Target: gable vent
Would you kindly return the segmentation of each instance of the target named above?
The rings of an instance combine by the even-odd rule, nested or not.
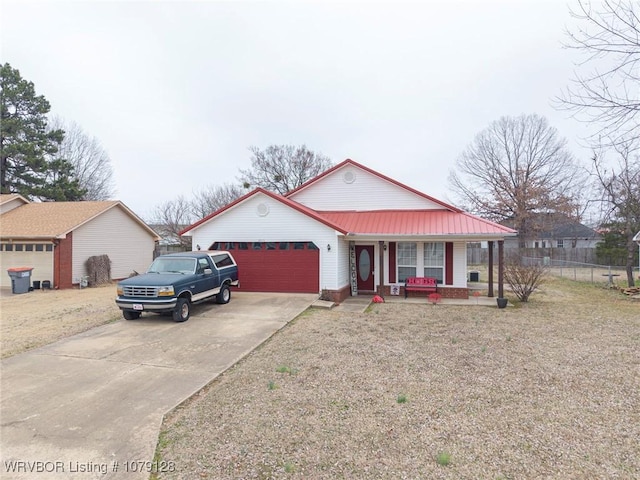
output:
[[[269,207],[268,205],[264,203],[260,203],[257,207],[256,209],[258,216],[264,217],[268,215],[269,211]]]
[[[351,170],[347,170],[343,175],[343,179],[345,183],[350,184],[354,182],[356,178],[356,173]]]

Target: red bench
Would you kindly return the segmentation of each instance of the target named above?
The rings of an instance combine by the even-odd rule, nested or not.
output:
[[[437,293],[437,283],[435,278],[431,277],[407,277],[405,283],[405,298],[407,298],[408,291],[418,291],[430,293]]]

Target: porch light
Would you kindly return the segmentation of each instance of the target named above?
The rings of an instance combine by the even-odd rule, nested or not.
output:
[[[329,244],[327,244],[327,251],[331,251],[331,245]]]

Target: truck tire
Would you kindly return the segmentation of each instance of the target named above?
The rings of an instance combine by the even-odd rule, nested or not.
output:
[[[123,317],[127,320],[134,320],[139,318],[141,314],[140,312],[128,310],[123,310]]]
[[[172,315],[175,322],[184,322],[188,320],[190,316],[190,301],[186,298],[178,298],[177,303]]]
[[[220,288],[219,292],[216,296],[216,303],[221,304],[227,304],[230,300],[231,296],[231,292],[229,288],[228,284],[224,283]]]

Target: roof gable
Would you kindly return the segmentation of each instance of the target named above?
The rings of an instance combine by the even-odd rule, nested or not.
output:
[[[2,224],[1,237],[6,238],[40,238],[44,239],[63,238],[69,233],[112,208],[120,208],[130,217],[145,228],[156,240],[160,237],[152,229],[120,201],[84,201],[82,202],[33,202],[7,212],[0,217]]]
[[[14,193],[12,194],[0,194],[0,215],[21,206],[30,203],[26,198],[19,194]]]
[[[456,212],[461,212],[458,208],[418,191],[352,160],[347,159],[287,194],[286,197],[316,210],[353,210],[360,211],[390,209],[444,209]]]
[[[250,192],[224,207],[212,213],[181,231],[180,235],[186,234],[215,219],[215,218],[225,214],[257,195],[265,195],[276,201],[277,201],[292,209],[297,211],[344,234],[348,233],[338,225],[333,223],[329,220],[320,215],[314,210],[280,195],[259,187]]]

